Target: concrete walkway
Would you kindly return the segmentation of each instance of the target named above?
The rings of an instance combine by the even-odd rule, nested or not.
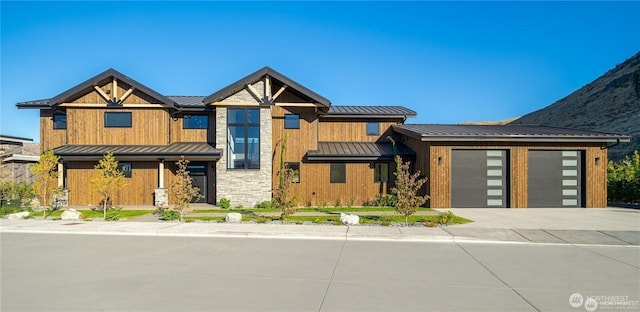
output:
[[[507,243],[516,244],[561,244],[594,245],[640,246],[640,210],[620,208],[609,208],[605,209],[451,209],[455,214],[476,221],[468,224],[433,228],[421,227],[345,226],[313,225],[237,224],[196,222],[192,223],[154,221],[155,216],[147,216],[147,222],[134,221],[122,222],[82,221],[77,222],[29,219],[13,221],[0,219],[0,233],[57,233],[80,234],[203,237],[241,237],[266,238],[356,240],[447,242]]]

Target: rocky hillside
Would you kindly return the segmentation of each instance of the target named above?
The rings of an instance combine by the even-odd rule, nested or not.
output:
[[[640,150],[640,52],[621,64],[610,70],[600,77],[564,98],[544,108],[526,115],[510,123],[513,124],[537,124],[623,134],[632,136],[631,143],[622,143],[609,150],[609,159],[618,160],[629,154],[634,150]]]

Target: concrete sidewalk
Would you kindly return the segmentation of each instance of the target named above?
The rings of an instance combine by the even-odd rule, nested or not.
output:
[[[293,239],[373,240],[385,241],[460,242],[530,244],[561,244],[594,245],[640,246],[640,210],[621,208],[609,208],[605,209],[451,209],[455,214],[476,221],[468,224],[431,228],[424,227],[299,225],[202,223],[157,222],[139,222],[135,221],[119,222],[85,221],[76,222],[44,220],[23,220],[11,221],[4,219],[0,220],[0,233],[49,233],[108,235],[172,236],[189,237],[239,237]]]

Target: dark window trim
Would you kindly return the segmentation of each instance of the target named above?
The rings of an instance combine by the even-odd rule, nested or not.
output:
[[[56,130],[66,130],[67,128],[67,115],[65,114],[54,114],[52,117],[53,125],[53,129]],[[56,116],[63,116],[64,118],[64,127],[58,126],[57,127]],[[57,122],[60,123],[60,121]]]
[[[380,122],[376,121],[370,121],[366,123],[366,135],[369,136],[376,136],[380,134]],[[376,133],[368,131],[370,130],[369,128],[370,124],[375,124],[376,126],[376,130],[375,132]]]
[[[227,129],[231,126],[242,127],[246,128],[244,139],[244,166],[240,168],[239,167],[231,168],[229,163],[227,160],[227,170],[260,170],[260,159],[259,159],[257,167],[251,168],[249,166],[248,154],[249,144],[249,133],[248,129],[251,127],[255,127],[257,126],[260,130],[260,108],[238,107],[240,108],[227,108]],[[244,110],[244,122],[240,123],[229,123],[229,110]],[[259,119],[257,123],[253,122],[249,122],[249,118],[248,113],[251,110],[257,110]],[[260,145],[261,141],[261,134],[258,130],[258,154],[260,158],[261,149]],[[229,138],[229,132],[227,131],[227,152],[228,154]]]
[[[104,124],[105,128],[132,128],[132,112],[105,112],[104,115]],[[108,125],[107,121],[108,121],[107,115],[119,115],[123,116],[128,115],[129,117],[129,125]]]
[[[118,162],[118,168],[123,174],[125,178],[131,178],[132,176],[133,167],[132,166],[132,162]],[[128,164],[128,170],[125,170],[127,166]]]
[[[289,167],[287,168],[292,168],[293,170],[297,172],[297,180],[295,179],[293,179],[293,183],[300,183],[301,179],[301,175],[300,162],[285,162],[285,166]],[[297,170],[293,169],[294,168],[290,165],[295,165],[293,166],[297,167]]]
[[[300,129],[300,114],[285,114],[284,117],[284,128],[287,129]],[[289,127],[287,124],[287,116],[297,116],[296,125],[295,127]]]
[[[208,129],[209,125],[209,115],[203,114],[184,114],[183,117],[183,129],[187,129],[204,130]],[[200,127],[190,126],[187,125],[187,120],[196,116],[200,116],[205,117],[205,123],[204,127]]]
[[[374,165],[374,183],[389,183],[389,163],[385,162],[375,162]],[[381,169],[379,173],[378,170],[378,165],[386,165],[386,178],[388,178],[384,181],[383,182],[381,178],[382,176],[382,171]],[[382,166],[379,168],[382,169]]]
[[[330,183],[346,183],[346,163],[331,163],[330,166]],[[343,171],[342,178],[343,179],[337,179],[340,177],[334,177],[332,173],[334,172],[333,167],[340,165]]]

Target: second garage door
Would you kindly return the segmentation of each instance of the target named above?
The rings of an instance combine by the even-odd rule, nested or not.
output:
[[[582,207],[584,202],[582,189],[583,184],[582,161],[583,155],[582,151],[540,150],[529,150],[528,171],[528,207],[533,208],[541,208]]]
[[[479,208],[490,207],[508,207],[508,159],[506,150],[452,150],[451,177],[451,205],[455,208],[464,208],[475,207]]]

